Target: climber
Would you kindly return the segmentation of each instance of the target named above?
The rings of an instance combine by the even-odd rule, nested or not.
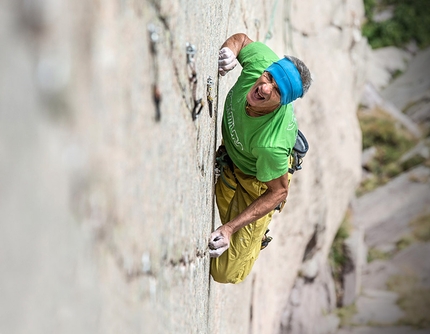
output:
[[[211,234],[209,240],[209,251],[211,259],[211,274],[215,281],[222,283],[240,283],[249,274],[261,250],[272,239],[265,234],[275,209],[284,204],[287,197],[291,175],[288,171],[292,161],[292,150],[296,141],[298,130],[295,116],[293,112],[292,102],[306,93],[311,83],[311,75],[304,63],[295,57],[287,56],[281,59],[265,44],[253,41],[245,34],[239,33],[231,36],[223,44],[219,52],[218,67],[221,77],[234,68],[239,62],[243,71],[225,99],[222,127],[223,143],[217,151],[217,163],[222,172],[215,186],[216,200],[222,225]]]

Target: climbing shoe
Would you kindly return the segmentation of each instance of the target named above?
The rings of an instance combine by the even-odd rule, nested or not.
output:
[[[284,207],[286,203],[286,200],[282,201],[274,210],[276,211],[277,209],[279,212],[280,213]]]
[[[261,248],[260,250],[262,250],[267,247],[270,242],[271,242],[273,238],[272,237],[267,235],[267,233],[271,230],[267,229],[265,233],[265,234],[262,239]]]

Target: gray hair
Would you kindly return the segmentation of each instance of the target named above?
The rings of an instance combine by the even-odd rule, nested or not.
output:
[[[285,57],[289,59],[296,67],[300,75],[302,83],[303,94],[302,96],[306,95],[305,94],[308,90],[311,85],[312,81],[312,77],[310,71],[306,65],[299,59],[293,56],[291,56],[285,55]]]

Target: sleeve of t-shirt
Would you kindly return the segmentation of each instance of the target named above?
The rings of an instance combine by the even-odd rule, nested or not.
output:
[[[259,181],[263,182],[267,182],[275,179],[280,177],[288,172],[288,158],[291,153],[289,150],[278,147],[273,148],[254,148],[252,154],[257,157],[256,166],[256,177]]]
[[[279,58],[268,46],[263,43],[259,42],[253,42],[242,48],[238,55],[237,59],[243,68],[242,71],[242,75],[254,76],[254,77],[258,78],[264,70],[274,62],[279,60]]]

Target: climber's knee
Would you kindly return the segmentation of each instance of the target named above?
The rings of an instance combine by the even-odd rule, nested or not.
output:
[[[251,270],[256,259],[250,259],[247,261],[243,261],[239,260],[234,262],[228,262],[222,257],[225,253],[227,257],[226,251],[220,258],[211,258],[211,274],[213,279],[217,282],[227,284],[225,283],[237,284],[243,281],[247,277]]]
[[[220,283],[231,283],[236,284],[242,282],[250,273],[261,249],[261,242],[264,235],[271,220],[272,212],[256,221],[242,228],[231,236],[230,246],[220,257],[211,259],[211,274],[214,280]]]

